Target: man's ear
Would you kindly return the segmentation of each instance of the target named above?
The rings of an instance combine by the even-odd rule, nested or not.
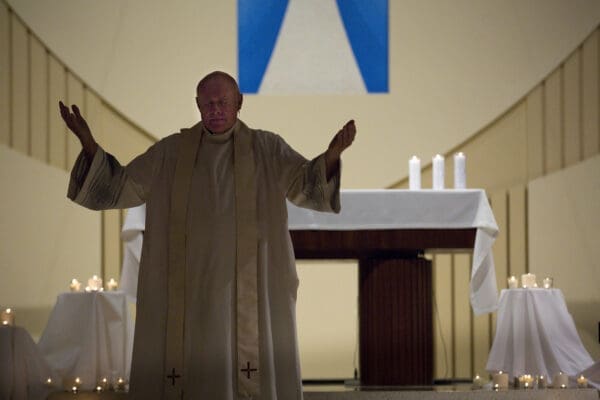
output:
[[[242,107],[243,100],[243,96],[240,92],[239,96],[238,107],[238,111],[240,111]]]

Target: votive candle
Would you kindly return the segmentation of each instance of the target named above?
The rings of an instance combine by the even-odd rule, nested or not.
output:
[[[5,326],[14,326],[14,311],[10,308],[6,308],[0,315],[0,320],[2,325]]]
[[[510,289],[517,289],[518,287],[518,279],[514,276],[510,276],[507,280],[509,290]]]

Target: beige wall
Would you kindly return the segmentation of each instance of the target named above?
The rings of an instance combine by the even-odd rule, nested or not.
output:
[[[279,133],[304,155],[313,156],[324,150],[330,138],[347,119],[357,120],[359,135],[354,147],[345,154],[343,188],[384,188],[406,173],[406,161],[414,152],[424,157],[448,150],[471,136],[507,109],[544,78],[600,23],[600,2],[595,0],[389,0],[389,66],[390,92],[382,95],[271,95],[247,96],[240,116],[250,125]],[[237,75],[237,0],[183,0],[171,3],[160,0],[96,1],[63,0],[48,2],[36,0],[8,0],[9,4],[67,65],[108,102],[156,137],[162,137],[196,121],[198,117],[193,98],[196,81],[207,71],[223,69]],[[336,69],[335,62],[321,67]]]
[[[45,46],[4,3],[0,2],[0,144],[2,151],[0,155],[3,196],[0,213],[2,223],[0,260],[3,270],[0,286],[0,306],[12,305],[19,316],[18,323],[28,329],[35,338],[41,333],[57,294],[66,289],[71,278],[87,279],[94,273],[100,273],[104,278],[119,277],[122,256],[119,235],[122,218],[122,211],[95,213],[77,207],[66,198],[68,172],[78,153],[80,146],[77,140],[68,133],[58,113],[58,101],[77,103],[95,130],[97,139],[101,145],[110,147],[123,163],[147,148],[155,140],[118,113],[88,87]]]
[[[67,290],[72,277],[83,281],[100,272],[101,246],[100,215],[66,201],[65,190],[69,176],[67,172],[48,165],[0,144],[0,185],[2,189],[2,208],[0,214],[0,263],[2,272],[0,278],[0,307],[12,307],[15,311],[17,324],[26,327],[34,339],[40,336],[58,294]]]

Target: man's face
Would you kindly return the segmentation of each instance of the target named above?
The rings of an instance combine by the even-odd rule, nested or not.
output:
[[[241,107],[242,100],[241,96],[231,82],[221,76],[217,76],[207,81],[199,88],[196,99],[203,123],[206,128],[213,133],[222,133],[230,129],[235,123],[237,119],[237,113]]]

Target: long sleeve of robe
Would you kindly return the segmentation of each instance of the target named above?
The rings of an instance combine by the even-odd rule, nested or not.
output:
[[[286,197],[297,205],[322,211],[339,212],[339,171],[327,182],[323,154],[309,161],[295,151],[279,136],[268,132],[249,129],[239,121],[234,132],[220,135],[203,134],[194,169],[189,197],[187,228],[187,258],[185,326],[185,358],[184,391],[186,399],[238,400],[236,387],[235,288],[235,215],[232,135],[241,129],[250,132],[253,144],[257,195],[258,242],[260,373],[260,400],[290,400],[303,398],[297,346],[295,309],[298,282],[293,251],[287,224]],[[72,171],[67,197],[90,209],[127,208],[146,202],[147,216],[138,286],[137,302],[138,306],[131,376],[131,393],[135,399],[157,398],[167,380],[163,374],[167,304],[168,231],[170,196],[179,144],[184,134],[180,133],[164,138],[126,166],[121,166],[115,158],[99,148],[92,161],[80,154]],[[196,125],[188,134],[199,134],[200,126]]]

